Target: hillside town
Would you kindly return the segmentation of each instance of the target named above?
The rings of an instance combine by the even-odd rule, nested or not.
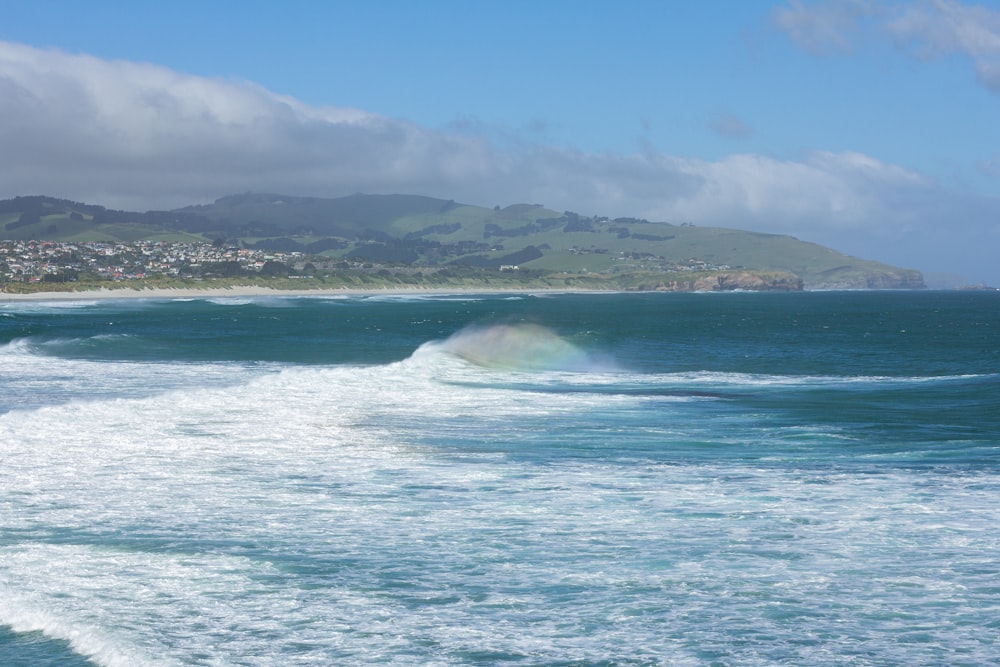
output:
[[[299,251],[264,250],[228,245],[222,242],[188,243],[154,241],[112,242],[75,242],[0,240],[0,285],[14,283],[61,283],[83,281],[122,281],[158,278],[211,278],[255,275],[296,277],[351,268],[367,272],[385,272],[390,265],[395,273],[442,272],[441,268],[402,266],[357,257],[344,259],[309,254]],[[684,265],[677,265],[649,253],[623,253],[616,258],[620,270],[655,268],[662,271],[717,271],[730,269],[729,265],[717,265],[690,258]],[[499,272],[515,271],[521,268],[516,264],[499,264]],[[570,254],[585,254],[604,250],[580,249],[573,247]]]
[[[74,282],[83,278],[116,281],[151,278],[157,276],[180,278],[204,276],[222,276],[255,273],[266,275],[286,275],[292,270],[305,268],[304,253],[267,251],[224,246],[218,243],[174,243],[147,241],[104,243],[79,243],[40,241],[9,241],[0,241],[0,282],[34,283],[39,282]]]

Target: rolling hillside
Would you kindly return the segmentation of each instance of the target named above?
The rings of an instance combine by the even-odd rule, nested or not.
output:
[[[432,198],[406,195],[355,195],[334,199],[294,197],[264,194],[227,195],[209,205],[192,206],[172,211],[127,212],[47,197],[22,197],[0,201],[0,239],[79,242],[150,240],[181,242],[222,240],[252,248],[321,255],[390,264],[422,267],[471,266],[496,269],[513,267],[607,278],[624,287],[640,289],[676,289],[704,287],[705,281],[733,280],[730,286],[752,285],[761,280],[779,289],[797,283],[807,289],[919,288],[924,286],[920,272],[847,256],[832,249],[785,236],[689,225],[678,226],[628,218],[596,218],[568,211],[558,212],[527,203],[491,209]]]

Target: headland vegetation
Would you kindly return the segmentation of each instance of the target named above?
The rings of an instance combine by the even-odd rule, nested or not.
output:
[[[664,291],[789,291],[827,289],[916,289],[924,287],[921,272],[858,258],[788,236],[624,218],[597,217],[525,204],[490,209],[432,198],[404,195],[358,195],[329,199],[247,194],[224,197],[211,204],[166,211],[126,212],[49,197],[21,197],[0,201],[0,291],[7,295],[95,292],[149,294],[153,290],[376,291],[506,291],[511,290]]]

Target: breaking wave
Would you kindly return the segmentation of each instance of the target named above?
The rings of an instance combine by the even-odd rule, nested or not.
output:
[[[606,372],[619,370],[611,357],[585,350],[560,336],[549,328],[537,324],[518,324],[476,325],[465,328],[445,340],[426,343],[418,351],[442,352],[462,359],[476,365],[493,369],[531,371]]]

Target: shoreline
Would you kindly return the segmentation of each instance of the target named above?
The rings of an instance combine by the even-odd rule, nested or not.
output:
[[[286,289],[261,286],[239,285],[230,287],[128,288],[103,288],[87,290],[20,293],[0,292],[0,305],[13,303],[36,302],[104,301],[153,299],[164,300],[187,299],[283,297],[297,298],[322,297],[403,296],[487,295],[494,294],[620,294],[655,293],[771,293],[771,290],[691,291],[631,290],[613,289],[608,290],[566,287],[515,287],[505,288],[485,286],[479,287],[461,286],[449,287],[405,287],[401,286],[364,288],[357,287]],[[966,290],[891,289],[882,290],[878,289],[805,289],[800,293],[838,291],[861,292],[949,291],[961,292]]]
[[[483,287],[479,288],[462,287],[444,288],[419,287],[409,288],[402,287],[382,288],[339,288],[285,289],[257,286],[235,286],[231,287],[185,288],[126,288],[24,293],[12,293],[0,292],[0,303],[29,302],[109,300],[148,299],[190,299],[240,297],[244,298],[267,297],[352,297],[378,295],[388,296],[470,294],[591,293],[613,293],[614,291],[593,290],[565,288],[516,288],[508,289]]]

